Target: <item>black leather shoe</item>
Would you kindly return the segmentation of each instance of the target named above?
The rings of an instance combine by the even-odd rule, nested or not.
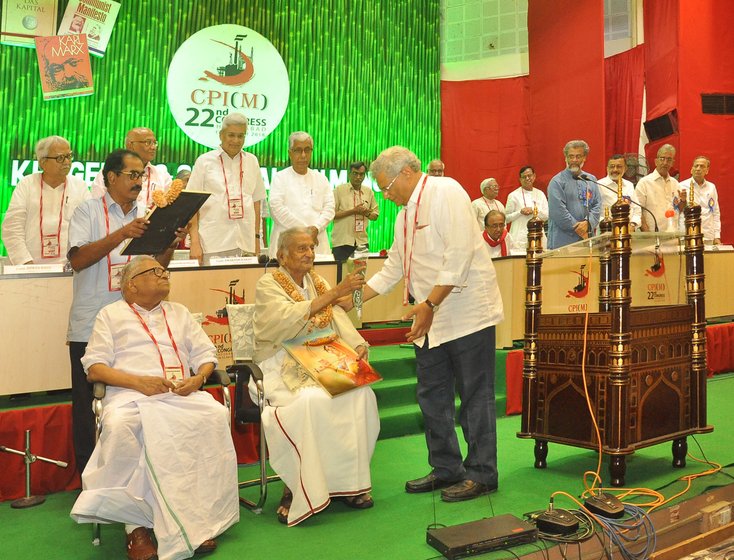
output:
[[[443,480],[432,472],[424,477],[412,480],[406,482],[405,487],[406,492],[411,493],[421,493],[428,492],[450,486],[456,482],[451,480]]]
[[[469,500],[489,493],[497,490],[498,485],[489,485],[469,480],[464,480],[444,489],[441,493],[441,499],[446,502],[455,502]]]

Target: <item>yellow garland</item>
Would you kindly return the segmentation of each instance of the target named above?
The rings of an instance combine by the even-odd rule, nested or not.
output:
[[[176,179],[171,184],[169,188],[165,191],[157,190],[152,193],[153,202],[158,207],[162,208],[171,204],[176,200],[183,189],[184,185],[180,179]]]
[[[273,273],[273,276],[276,281],[290,298],[297,302],[303,302],[305,300],[301,293],[289,276],[278,270]],[[333,309],[331,303],[321,311],[315,314],[310,320],[313,325],[321,329],[325,328],[330,325],[333,317]],[[328,291],[328,289],[323,279],[312,270],[308,273],[314,285],[318,296],[322,295]]]

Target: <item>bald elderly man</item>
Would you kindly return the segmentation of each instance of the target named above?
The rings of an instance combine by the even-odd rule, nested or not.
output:
[[[208,393],[200,391],[217,365],[216,350],[206,334],[183,305],[165,300],[170,290],[169,272],[153,257],[141,256],[133,258],[123,269],[121,282],[123,299],[105,307],[99,312],[82,362],[89,382],[104,382],[107,386],[103,406],[101,435],[82,477],[83,489],[71,511],[71,517],[79,523],[116,522],[125,524],[128,558],[132,560],[171,559],[189,558],[196,553],[211,552],[217,547],[214,538],[239,520],[236,456],[228,424],[228,411]],[[151,539],[151,529],[155,534],[157,545]]]
[[[141,188],[137,201],[137,207],[138,217],[143,217],[152,204],[152,193],[157,190],[167,190],[173,181],[164,164],[156,165],[152,163],[157,153],[158,143],[155,133],[151,129],[144,127],[137,127],[128,131],[125,137],[125,148],[137,154],[143,162],[145,173],[142,179]],[[106,191],[103,174],[101,170],[92,183],[91,192],[93,198],[100,198]]]

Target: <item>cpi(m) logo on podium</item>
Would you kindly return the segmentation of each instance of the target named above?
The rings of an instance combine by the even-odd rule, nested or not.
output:
[[[254,145],[266,138],[279,124],[287,107],[290,89],[287,69],[277,49],[262,35],[244,26],[225,24],[202,29],[187,39],[176,52],[169,67],[167,83],[167,93],[170,110],[179,127],[193,140],[213,149],[221,143],[218,135],[222,119],[230,112],[241,112],[248,118],[248,125],[245,146]]]

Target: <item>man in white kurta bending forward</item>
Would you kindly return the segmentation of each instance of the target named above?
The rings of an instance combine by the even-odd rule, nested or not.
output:
[[[295,372],[282,343],[317,329],[331,329],[363,359],[367,357],[367,343],[356,330],[342,308],[335,304],[339,298],[350,295],[365,283],[360,270],[349,275],[333,289],[313,271],[315,244],[310,227],[286,229],[279,235],[277,257],[280,268],[272,274],[264,274],[258,282],[255,295],[254,333],[255,337],[255,358],[264,374],[265,408],[262,415],[272,466],[286,485],[277,513],[280,522],[293,526],[327,507],[332,499],[339,498],[349,507],[360,509],[372,508],[370,463],[379,431],[379,419],[374,392],[368,387],[355,388],[332,398],[318,385]]]
[[[124,523],[127,534],[127,555],[130,560],[178,560],[214,550],[216,542],[212,539],[239,520],[236,457],[230,433],[226,408],[215,401],[209,393],[199,391],[217,364],[215,347],[184,306],[163,300],[170,293],[169,274],[154,258],[135,257],[124,267],[122,279],[123,299],[104,307],[99,313],[82,362],[90,382],[102,381],[108,385],[103,404],[102,433],[82,477],[83,489],[70,514],[76,522]],[[157,547],[150,538],[150,528],[155,532]]]

